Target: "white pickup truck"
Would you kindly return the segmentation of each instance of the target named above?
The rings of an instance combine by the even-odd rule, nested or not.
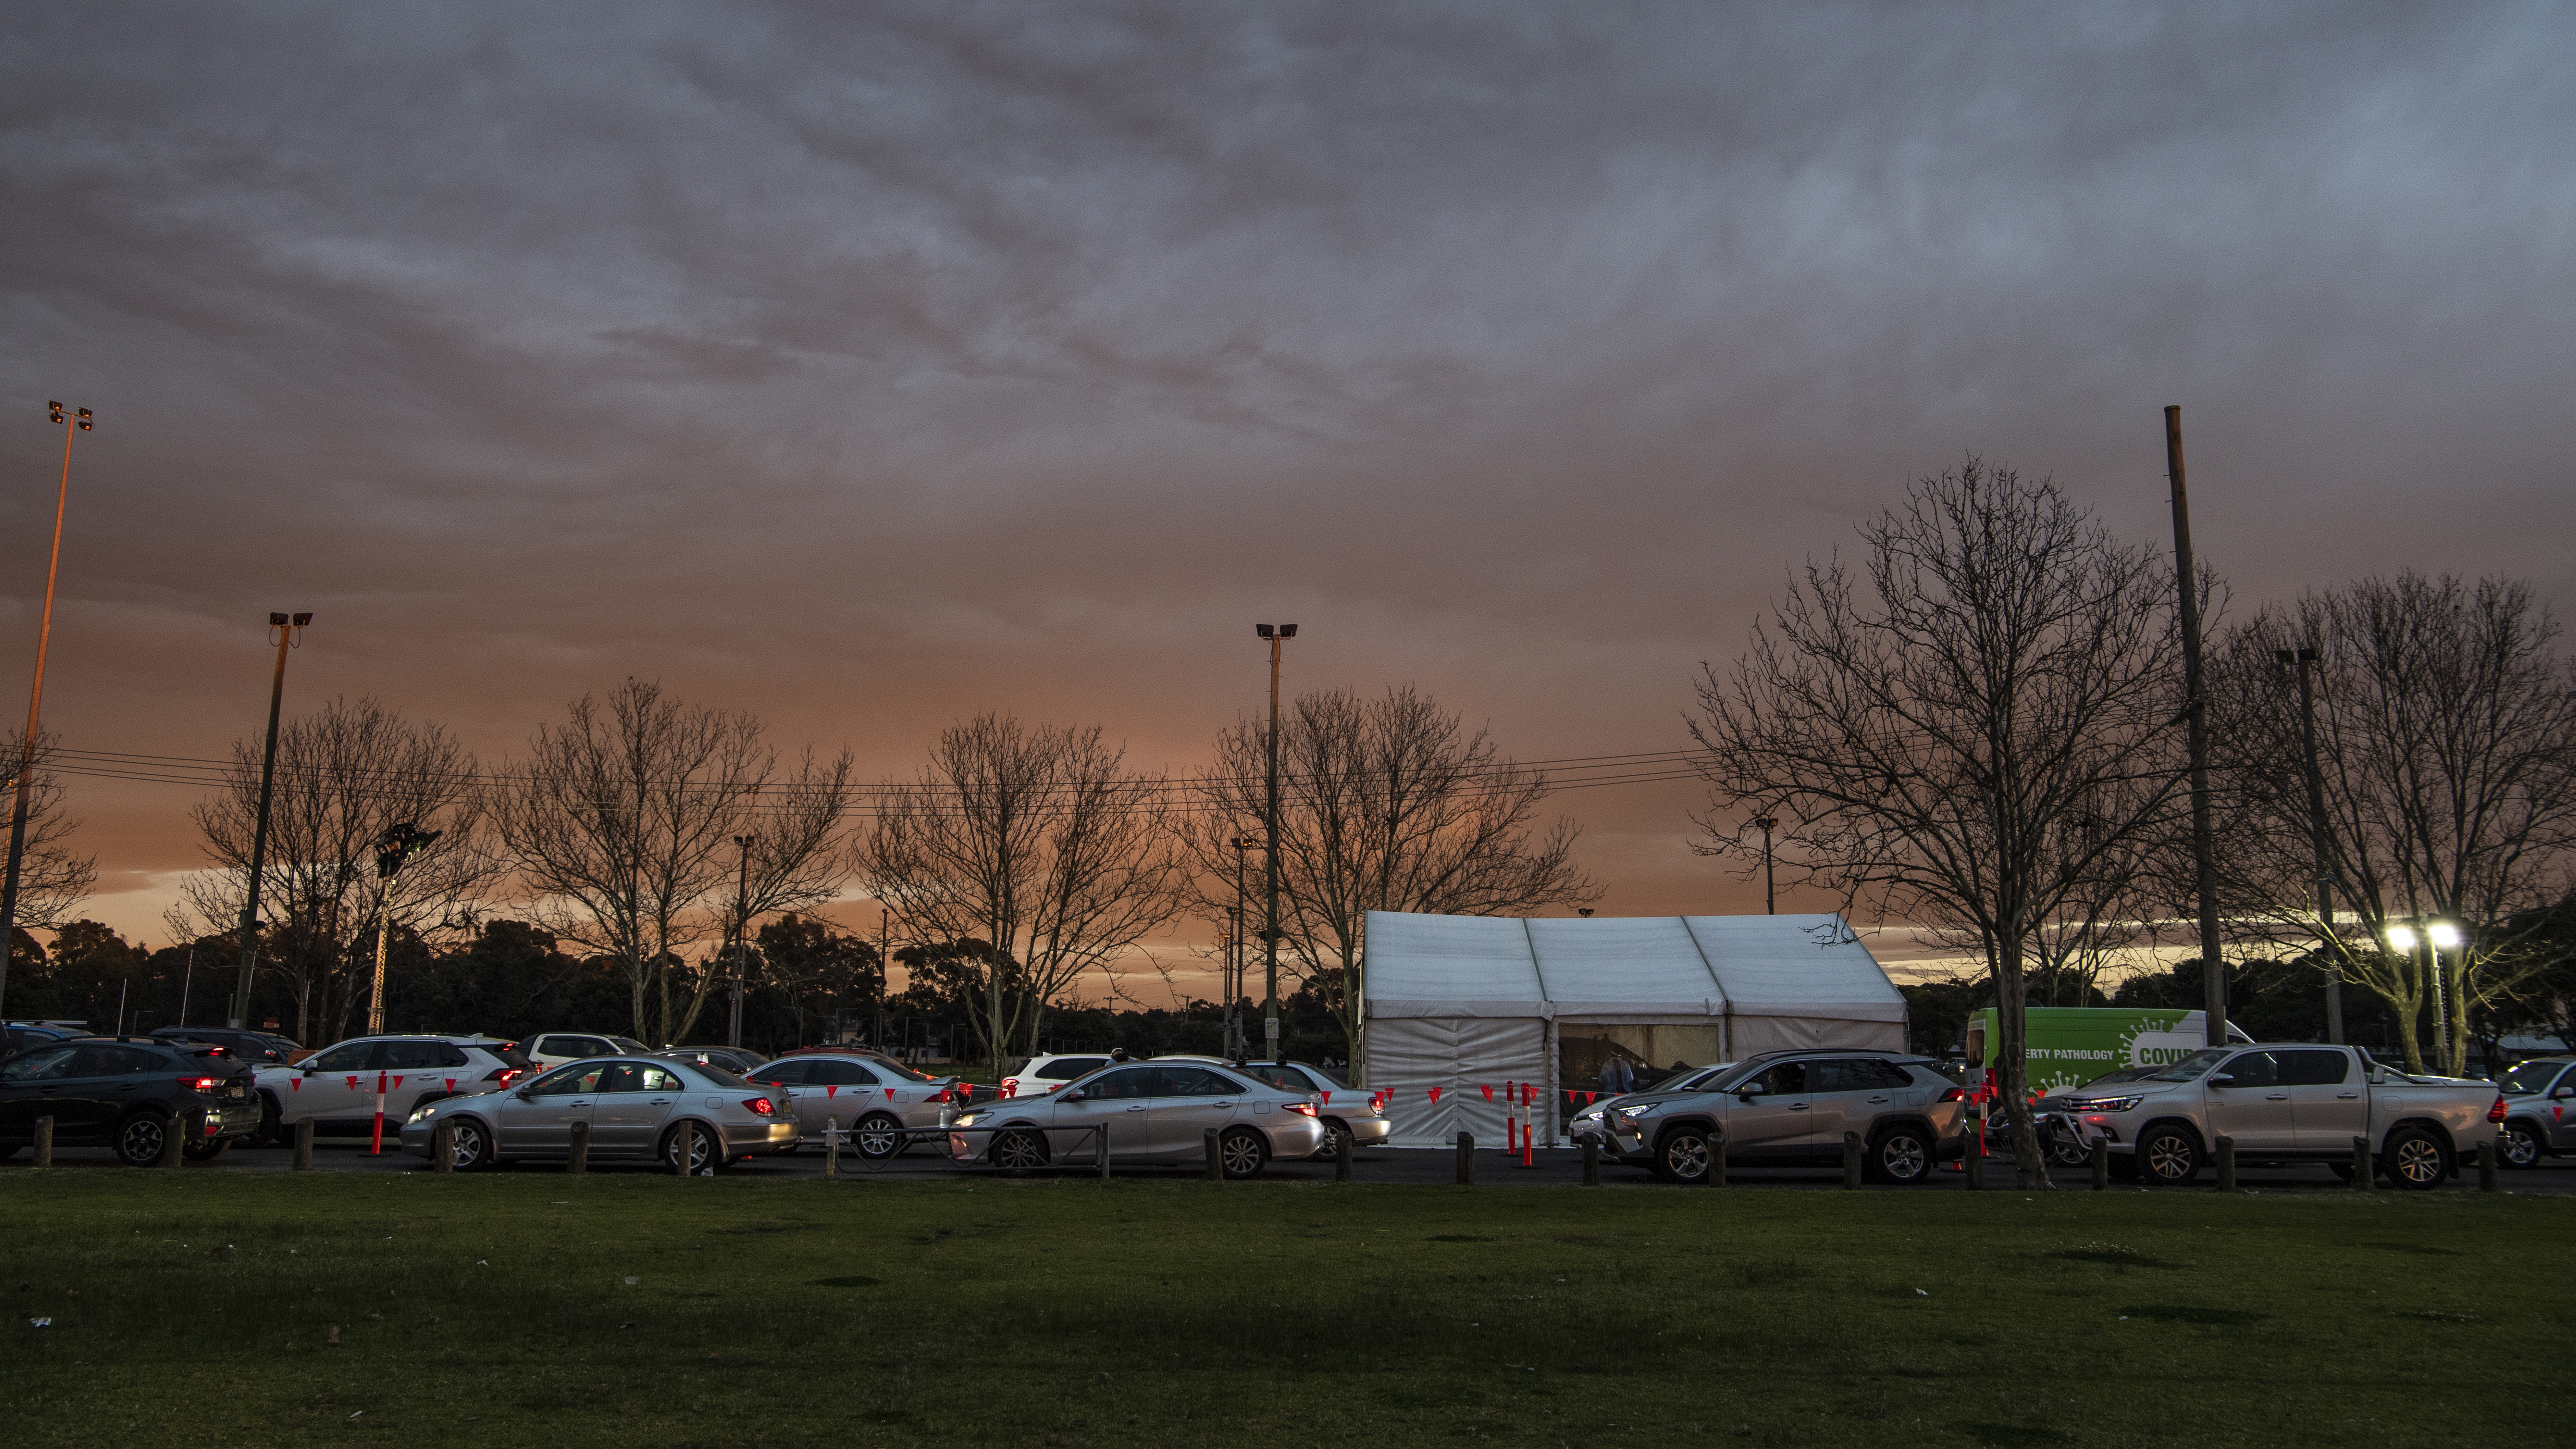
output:
[[[2140,1181],[2168,1187],[2192,1182],[2223,1136],[2231,1139],[2240,1166],[2322,1161],[2349,1176],[2356,1137],[2368,1139],[2376,1172],[2403,1189],[2430,1189],[2457,1173],[2460,1157],[2496,1136],[2503,1100],[2492,1083],[2409,1075],[2377,1062],[2359,1048],[2300,1043],[2206,1048],[2147,1078],[2067,1093],[2049,1128],[2086,1146],[2107,1138],[2114,1168]]]

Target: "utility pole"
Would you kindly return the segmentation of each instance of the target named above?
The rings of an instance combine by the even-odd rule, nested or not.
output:
[[[1241,998],[1244,992],[1248,954],[1246,947],[1249,919],[1244,855],[1257,844],[1247,836],[1234,836],[1230,842],[1236,853],[1235,879],[1237,898],[1232,914],[1233,938],[1231,949],[1231,967],[1227,993],[1225,1026],[1227,1054],[1232,1059],[1243,1059],[1248,1049],[1241,1017]]]
[[[423,832],[412,822],[402,822],[388,829],[375,841],[381,886],[380,928],[370,1006],[368,1031],[370,1035],[383,1033],[387,959],[392,918],[392,898],[395,878],[407,859],[436,840],[444,832]]]
[[[739,1049],[741,1041],[747,946],[748,904],[747,886],[749,854],[758,837],[749,833],[732,837],[739,849],[737,911],[733,973],[727,1046]]]
[[[1766,914],[1776,914],[1776,885],[1773,873],[1773,832],[1778,823],[1777,818],[1766,814],[1757,818],[1752,822],[1763,832],[1763,864],[1766,889]]]
[[[2274,651],[2277,663],[2296,668],[2301,704],[2304,771],[2308,797],[2319,928],[2330,944],[2335,938],[2333,886],[2338,882],[2331,868],[2327,818],[2316,737],[2313,677],[2320,653],[2313,647]],[[2325,976],[2328,1041],[2334,1044],[2345,1043],[2345,1027],[2339,966],[2331,949],[2327,951]]]
[[[74,433],[93,429],[92,410],[77,407],[68,416],[63,403],[48,402],[51,422],[65,426],[65,445],[27,726],[16,776],[4,880],[0,880],[0,1003],[5,1003],[8,957],[14,942],[33,771],[38,743],[40,707],[68,491],[68,477]]]
[[[1279,935],[1279,900],[1280,716],[1279,693],[1281,644],[1297,634],[1296,624],[1258,624],[1257,636],[1270,641],[1270,697],[1267,761],[1265,880],[1267,905],[1265,915],[1265,1027],[1266,1061],[1281,1061],[1280,999],[1277,988],[1277,950]]]
[[[259,796],[244,908],[239,929],[242,948],[242,962],[229,1024],[236,1029],[247,1029],[258,947],[258,910],[271,805],[284,671],[288,653],[312,618],[312,613],[270,613],[269,622],[278,642]]]
[[[2208,1045],[2223,1046],[2227,1043],[2227,995],[2221,951],[2208,772],[2209,744],[2200,616],[2189,524],[2185,466],[2179,405],[2164,408],[2178,580],[2179,619],[2183,633],[2193,851],[2204,980],[2204,1005]]]

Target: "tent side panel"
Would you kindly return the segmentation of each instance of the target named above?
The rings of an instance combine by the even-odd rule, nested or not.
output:
[[[1500,1148],[1504,1139],[1505,1088],[1509,1083],[1547,1084],[1546,1022],[1534,1016],[1514,1019],[1401,1017],[1373,1020],[1367,1042],[1372,1086],[1390,1092],[1386,1111],[1394,1124],[1391,1146],[1433,1147],[1450,1145],[1459,1129],[1473,1132],[1479,1145]],[[1441,1090],[1435,1103],[1429,1093],[1434,1086]]]
[[[1812,1017],[1738,1016],[1731,1019],[1730,1057],[1737,1060],[1759,1053],[1782,1050],[1824,1048],[1905,1051],[1905,1028],[1903,1022],[1859,1021]]]

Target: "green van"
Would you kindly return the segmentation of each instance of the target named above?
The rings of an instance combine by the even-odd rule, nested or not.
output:
[[[2040,1096],[2076,1087],[2112,1071],[2131,1066],[2161,1066],[2208,1047],[2204,1012],[2171,1009],[2087,1008],[2030,1008],[2025,1009],[2027,1046],[2026,1067],[2031,1090]],[[1995,1067],[2000,1036],[1995,1008],[1984,1008],[1968,1018],[1964,1054],[1973,1071]],[[2252,1040],[2230,1022],[2227,1036],[2232,1043]]]

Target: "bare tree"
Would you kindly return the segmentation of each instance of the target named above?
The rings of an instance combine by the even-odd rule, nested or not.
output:
[[[66,844],[81,822],[64,813],[63,788],[50,767],[61,746],[54,733],[40,729],[32,751],[24,751],[25,732],[13,730],[4,746],[9,760],[31,759],[28,819],[15,921],[15,927],[55,930],[68,923],[93,891],[96,879],[95,857],[74,854]]]
[[[630,986],[634,1032],[648,1041],[684,1041],[723,973],[687,966],[685,950],[731,919],[811,906],[834,897],[841,875],[837,851],[838,821],[851,802],[851,760],[847,751],[826,762],[809,751],[785,774],[756,716],[686,705],[653,683],[628,679],[601,702],[588,694],[572,702],[563,724],[538,728],[526,759],[509,766],[490,800],[503,852],[531,897],[532,910],[549,930],[614,961]],[[736,835],[752,835],[749,889],[737,900]]]
[[[1031,727],[1005,715],[987,714],[945,730],[916,782],[888,785],[876,825],[858,849],[859,876],[915,936],[943,943],[979,942],[984,949],[975,1030],[997,1061],[1013,1040],[1025,1038],[1033,1054],[1044,1010],[1087,972],[1103,968],[1178,914],[1178,871],[1169,840],[1169,802],[1158,781],[1126,771],[1123,748],[1106,744],[1100,729]]]
[[[287,723],[280,731],[262,893],[268,912],[264,966],[281,977],[296,1006],[296,1039],[338,1036],[366,991],[369,929],[385,910],[424,934],[471,929],[478,903],[497,873],[477,797],[474,760],[440,724],[408,720],[371,698],[335,698],[314,714]],[[260,794],[261,743],[236,740],[220,792],[191,809],[213,869],[187,876],[169,922],[177,940],[237,931]],[[378,878],[375,843],[390,827],[405,822],[440,833],[435,843],[413,856],[393,883]]]
[[[1570,822],[1537,823],[1548,786],[1545,774],[1505,761],[1485,731],[1466,732],[1461,717],[1405,685],[1373,701],[1344,690],[1300,695],[1281,725],[1280,879],[1283,964],[1330,1008],[1346,1036],[1352,1064],[1363,1063],[1365,915],[1373,910],[1492,915],[1595,900],[1601,893],[1570,861],[1577,830]],[[1267,768],[1267,721],[1244,720],[1217,737],[1215,762],[1196,782],[1204,801],[1185,829],[1198,912],[1223,923],[1234,905],[1235,837],[1264,838]],[[1258,938],[1261,910],[1248,904],[1243,913],[1246,941]]]
[[[1866,575],[1858,578],[1840,559],[1808,563],[1729,669],[1703,665],[1699,714],[1690,723],[1715,810],[1701,822],[1713,847],[1747,849],[1735,816],[1781,815],[1800,870],[1881,916],[1938,925],[1982,951],[1997,995],[2002,1089],[2025,1185],[2045,1185],[2029,1102],[2025,1050],[2026,963],[2063,913],[2116,880],[2169,814],[2181,778],[2168,726],[2182,703],[2170,582],[2152,551],[2119,544],[2049,480],[2030,482],[1975,461],[1912,486],[1903,505],[1861,525]]]
[[[2229,913],[2306,947],[2322,965],[2394,1007],[2409,1070],[2426,1066],[2420,1025],[2429,1014],[2446,1049],[2428,1055],[2436,1071],[2465,1070],[2470,1009],[2499,1001],[2556,958],[2539,933],[2552,905],[2569,900],[2569,845],[2576,840],[2576,671],[2558,650],[2558,625],[2525,583],[2403,574],[2312,595],[2290,608],[2265,611],[2229,634],[2212,691],[2233,787],[2224,795]],[[2321,835],[2337,909],[2334,919],[2320,914],[2296,675],[2276,664],[2278,650],[2317,649],[2316,731],[2325,813]],[[2438,920],[2453,922],[2464,936],[2435,972],[2416,952],[2388,949],[2390,927]]]

